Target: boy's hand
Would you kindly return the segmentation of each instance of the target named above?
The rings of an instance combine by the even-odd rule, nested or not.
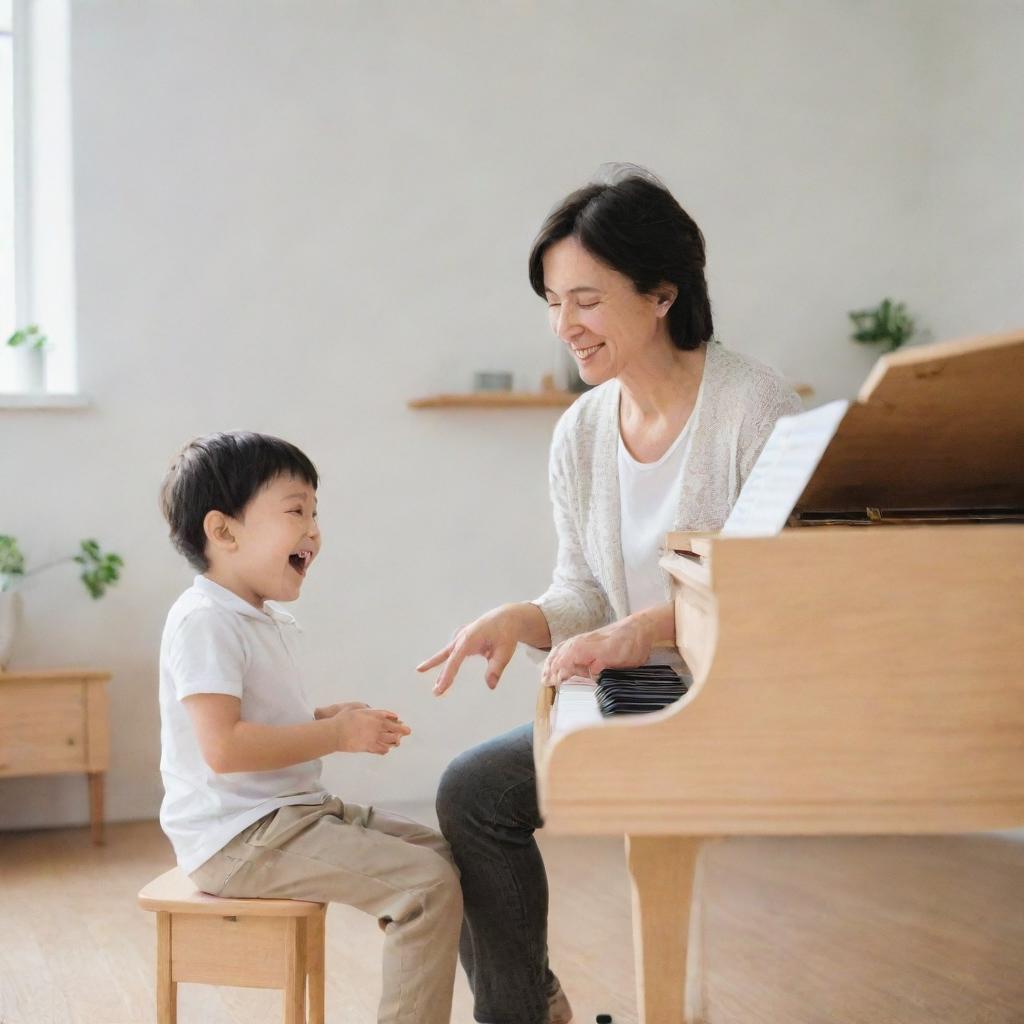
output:
[[[344,752],[366,752],[384,755],[399,745],[403,737],[411,733],[411,729],[400,720],[395,712],[363,706],[341,706],[345,708],[331,717],[336,724],[337,750]]]
[[[347,710],[361,708],[369,708],[368,704],[361,702],[344,702],[321,707],[314,709],[314,718],[317,720],[331,718],[340,713]]]

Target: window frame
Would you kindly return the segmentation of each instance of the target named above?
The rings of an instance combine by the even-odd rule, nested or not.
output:
[[[0,408],[80,408],[84,405],[78,382],[75,322],[76,318],[70,44],[72,10],[70,0],[12,0],[14,226],[15,330],[38,322],[56,348],[42,354],[43,385],[36,387],[15,375],[0,391]]]

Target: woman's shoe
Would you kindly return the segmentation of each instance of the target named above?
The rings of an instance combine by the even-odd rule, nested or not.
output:
[[[571,1007],[560,986],[549,998],[549,1024],[573,1024],[573,1015]]]

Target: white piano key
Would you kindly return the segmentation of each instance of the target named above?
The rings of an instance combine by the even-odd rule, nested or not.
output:
[[[595,690],[597,685],[592,681],[581,677],[573,677],[560,684],[551,713],[551,733],[560,733],[573,729],[600,723],[604,720],[598,707]]]

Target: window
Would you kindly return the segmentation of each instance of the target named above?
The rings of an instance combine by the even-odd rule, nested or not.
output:
[[[14,235],[15,228],[14,205],[14,75],[12,13],[12,0],[0,0],[0,339],[5,340],[15,328],[16,318],[15,298]],[[4,390],[2,372],[0,366],[0,390]]]
[[[72,179],[70,117],[69,0],[0,0],[0,393],[72,393],[77,390],[73,256]],[[37,323],[48,340],[44,354],[33,353],[26,347],[11,350],[5,343],[13,331]]]

